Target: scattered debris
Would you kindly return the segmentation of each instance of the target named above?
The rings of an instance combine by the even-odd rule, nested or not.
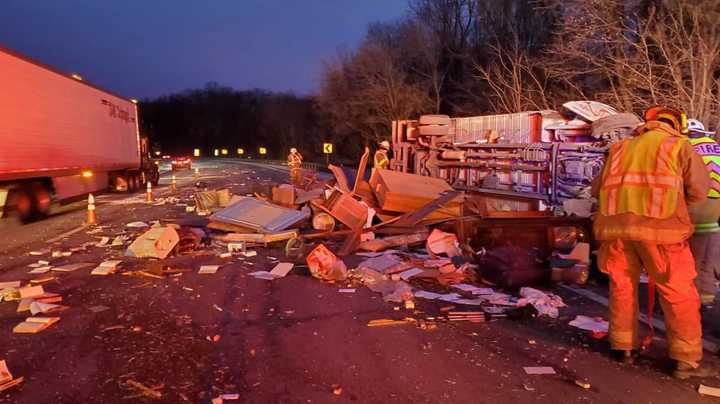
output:
[[[55,266],[51,268],[51,271],[58,272],[73,272],[77,270],[90,267],[94,265],[93,263],[73,263],[75,264],[70,264],[59,266]]]
[[[526,374],[531,375],[551,375],[556,374],[555,370],[551,367],[543,366],[539,366],[535,367],[523,367],[524,370]]]
[[[108,275],[116,272],[119,265],[123,262],[120,260],[108,260],[110,261],[105,261],[101,263],[101,264],[91,271],[91,275]]]
[[[125,380],[125,384],[139,391],[141,395],[150,398],[157,399],[162,398],[162,391],[158,391],[164,389],[164,385],[160,385],[151,387],[148,387],[141,383],[131,379]]]
[[[198,274],[215,274],[218,270],[220,266],[218,265],[202,265],[199,269]]]
[[[278,278],[280,278],[284,277],[293,269],[294,265],[295,264],[289,263],[278,263],[269,273]]]
[[[518,308],[529,304],[533,305],[540,315],[545,315],[553,318],[557,318],[559,314],[558,308],[562,307],[566,307],[561,297],[553,294],[543,292],[539,290],[528,287],[521,288],[519,293],[521,297],[517,303]]]
[[[714,397],[720,397],[720,388],[715,387],[711,387],[700,384],[698,388],[698,393],[702,395],[706,395]]]
[[[336,256],[326,247],[322,244],[319,244],[307,257],[307,263],[311,273],[315,277],[322,280],[329,280],[341,281],[346,279],[347,275],[347,269],[343,261]]]
[[[8,368],[5,360],[0,360],[0,392],[4,391],[23,382],[24,378],[23,377],[15,378],[13,377]]]
[[[166,258],[178,243],[180,239],[176,230],[172,227],[160,227],[152,228],[136,239],[128,248],[126,252],[127,256],[142,258],[149,257],[162,259]]]
[[[574,320],[570,321],[568,325],[584,330],[590,331],[594,333],[608,333],[609,325],[608,321],[601,318],[594,318],[582,315],[577,315]]]
[[[13,329],[13,333],[29,333],[34,334],[43,331],[59,321],[61,317],[28,317],[25,321],[17,325]]]

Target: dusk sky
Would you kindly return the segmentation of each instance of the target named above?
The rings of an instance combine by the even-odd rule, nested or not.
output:
[[[67,72],[77,72],[87,80],[125,96],[138,98],[153,97],[202,86],[207,82],[213,81],[239,89],[262,88],[277,91],[292,91],[302,94],[312,92],[317,88],[323,60],[334,57],[338,49],[353,49],[364,36],[368,22],[397,19],[408,9],[407,0],[140,0],[107,1],[89,0],[36,1],[28,0],[3,0],[0,15],[0,45]]]

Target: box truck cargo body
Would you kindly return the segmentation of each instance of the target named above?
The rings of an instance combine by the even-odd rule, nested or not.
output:
[[[140,137],[137,105],[131,101],[86,83],[79,76],[65,74],[4,49],[0,48],[0,162],[0,213],[16,210],[23,220],[32,220],[47,215],[52,200],[63,201],[109,188],[134,191],[147,181],[158,182],[157,167],[149,160],[147,140]]]

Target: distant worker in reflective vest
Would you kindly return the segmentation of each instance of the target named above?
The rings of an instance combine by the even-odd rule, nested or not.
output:
[[[290,150],[287,163],[289,171],[290,182],[294,184],[301,184],[302,175],[301,172],[301,166],[303,159],[302,155],[293,146]]]
[[[645,112],[645,123],[636,129],[634,137],[612,144],[602,172],[593,185],[593,193],[599,200],[599,211],[594,220],[594,232],[597,239],[602,242],[598,256],[599,269],[608,274],[610,279],[609,310],[609,339],[611,347],[624,363],[631,363],[634,357],[633,352],[639,346],[638,323],[639,310],[638,293],[639,278],[644,268],[660,293],[660,301],[666,322],[669,356],[677,362],[672,376],[682,379],[715,375],[715,370],[700,364],[703,353],[699,295],[694,284],[696,273],[694,262],[688,241],[693,232],[687,205],[705,201],[709,186],[709,177],[701,158],[694,151],[686,136],[682,135],[685,122],[684,114],[674,109],[663,107],[652,107]]]
[[[388,169],[390,161],[388,155],[388,151],[390,148],[390,143],[387,141],[383,141],[379,143],[379,149],[375,152],[374,157],[374,168]]]
[[[714,301],[717,290],[716,283],[720,278],[720,227],[717,223],[720,219],[720,145],[710,136],[714,133],[706,131],[704,126],[699,120],[692,119],[688,121],[688,129],[689,139],[695,150],[702,158],[710,177],[710,188],[708,194],[708,199],[704,202],[693,205],[689,208],[691,220],[694,225],[694,233],[690,241],[690,246],[694,256],[697,273],[696,284],[700,297],[702,306],[710,306]]]

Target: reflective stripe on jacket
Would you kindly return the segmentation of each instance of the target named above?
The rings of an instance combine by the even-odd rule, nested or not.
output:
[[[712,198],[720,198],[720,146],[713,138],[706,136],[702,137],[690,138],[690,142],[693,146],[694,150],[701,156],[709,172],[711,181],[708,196]]]
[[[656,219],[666,219],[674,214],[683,191],[682,171],[678,164],[678,154],[685,138],[662,130],[655,130],[613,145],[606,163],[610,165],[605,172],[599,195],[600,214],[608,216],[628,213]]]

